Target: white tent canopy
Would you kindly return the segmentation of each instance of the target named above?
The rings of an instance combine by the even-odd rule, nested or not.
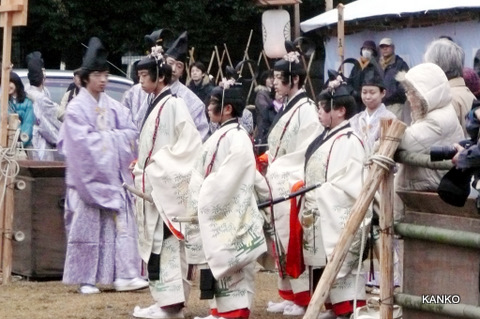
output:
[[[480,0],[358,0],[344,6],[344,21],[350,21],[365,18],[369,18],[379,16],[391,15],[402,16],[402,14],[420,12],[426,12],[436,10],[443,10],[455,8],[476,8],[480,7]],[[337,23],[338,19],[338,9],[333,9],[301,23],[300,26],[302,31],[306,32]]]
[[[357,58],[360,53],[360,47],[365,40],[372,40],[378,44],[381,39],[385,37],[392,38],[395,45],[395,52],[405,60],[410,67],[422,63],[424,53],[428,44],[440,36],[449,36],[465,50],[465,67],[472,67],[475,56],[480,49],[480,24],[478,20],[470,20],[468,21],[447,21],[443,23],[421,27],[404,27],[380,31],[371,30],[367,27],[362,29],[356,25],[356,29],[362,31],[346,35],[343,44],[345,58]],[[423,12],[426,16],[433,11],[461,8],[473,8],[480,9],[480,0],[358,0],[344,6],[344,21],[350,21],[369,18],[370,22],[381,17],[394,15],[400,17],[405,17],[413,13]],[[325,52],[324,75],[326,79],[328,69],[337,69],[340,62],[338,54],[338,38],[334,36],[325,37]],[[338,15],[338,10],[334,9],[301,23],[301,28],[305,32],[337,23]],[[349,67],[345,70],[349,75]]]

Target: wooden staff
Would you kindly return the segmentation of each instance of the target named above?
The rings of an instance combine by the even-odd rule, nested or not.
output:
[[[270,67],[268,59],[264,50],[263,49],[261,53],[264,59],[264,61],[266,65],[268,70],[270,70]]]
[[[233,67],[232,61],[230,57],[228,49],[226,44],[224,42],[224,49],[230,66]]]
[[[125,189],[138,197],[143,199],[150,203],[153,203],[153,199],[151,195],[147,194],[144,193],[129,185],[123,182],[122,187]]]
[[[187,73],[186,82],[188,84],[190,80],[191,76],[190,72],[190,68],[193,63],[195,63],[194,52],[194,47],[192,47],[189,51],[188,49],[189,55],[189,59],[187,68],[186,73]]]
[[[248,60],[249,58],[248,51],[250,44],[253,32],[253,29],[251,29],[247,43],[244,53],[243,60]],[[244,64],[243,66],[243,63],[240,70],[240,74],[242,73]],[[253,74],[253,71],[252,72]]]
[[[342,64],[344,60],[344,9],[344,5],[340,3],[337,7],[338,13],[337,34],[338,32],[338,44],[337,42],[338,53],[340,60],[341,69],[340,70],[343,74],[344,72],[344,68]]]
[[[360,195],[353,206],[349,217],[341,234],[337,244],[329,260],[312,297],[303,319],[316,319],[329,294],[332,285],[344,261],[346,256],[360,225],[364,219],[367,210],[370,205],[379,186],[385,175],[390,173],[383,168],[378,163],[374,162],[369,170],[369,174],[365,182]],[[406,128],[405,124],[398,120],[393,120],[384,139],[382,139],[379,150],[377,154],[387,157],[391,159],[400,142]]]
[[[251,93],[253,89],[253,84],[254,84],[253,80],[250,84],[249,90],[247,96],[246,102],[248,105],[249,98],[250,100]],[[262,51],[259,56],[257,60],[257,67],[259,68],[263,52],[264,51]],[[254,78],[254,76],[251,77]],[[251,66],[250,67],[251,69]]]
[[[207,71],[208,74],[210,74],[212,65],[213,65],[213,63],[215,56],[215,50],[213,50],[212,53],[211,57]]]
[[[220,80],[224,77],[222,69],[223,62],[225,54],[225,51],[222,52],[222,57],[220,58],[219,52],[217,46],[214,46],[217,59],[219,63],[219,69],[218,69],[216,78],[217,84],[219,81],[219,77],[220,75]]]
[[[312,97],[315,101],[316,97],[314,87],[311,80],[310,73],[311,65],[315,55],[315,50],[310,57],[308,65],[306,71],[306,75],[307,83],[309,83],[311,91]]]

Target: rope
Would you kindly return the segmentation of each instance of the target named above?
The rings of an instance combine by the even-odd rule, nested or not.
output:
[[[394,160],[386,156],[378,154],[374,154],[367,160],[365,166],[369,166],[374,163],[378,165],[384,169],[384,170],[389,171],[393,168],[395,167],[396,163]]]
[[[386,171],[390,171],[394,169],[396,165],[395,161],[389,157],[382,155],[378,154],[374,154],[368,158],[364,166],[369,166],[374,163],[378,165]],[[389,296],[383,300],[378,299],[378,305],[377,303],[378,308],[380,304],[393,305],[393,303],[387,303],[386,300],[393,300],[393,296]],[[357,272],[355,284],[355,291],[357,290],[358,280],[359,275],[361,268],[361,256],[359,261]],[[363,254],[364,244],[364,234],[365,230],[363,226],[362,231],[361,247],[360,256],[364,255]],[[354,319],[358,318],[357,317],[357,311],[356,313],[357,305],[357,299],[355,294],[354,301],[354,309],[353,314]],[[392,233],[392,227],[388,227],[385,229],[380,229],[380,233],[381,232],[389,234]],[[372,307],[375,306],[371,304],[371,297],[367,302],[367,307]],[[384,139],[392,140],[396,140],[396,139],[388,137]],[[362,175],[362,182],[364,180]],[[363,175],[363,169],[361,174]],[[362,222],[365,223],[365,221]],[[372,225],[369,226],[372,227]]]
[[[20,170],[20,166],[16,160],[16,143],[12,143],[10,147],[6,148],[0,147],[0,173],[3,178],[3,183],[0,189],[0,207],[3,207],[4,201],[6,194],[6,190],[8,186],[6,181],[14,180],[15,176],[17,176]],[[10,229],[6,229],[4,228],[0,230],[3,236],[6,235],[11,237],[14,232]],[[20,134],[20,129],[17,129],[13,141],[17,141]],[[2,215],[1,218],[5,218]]]

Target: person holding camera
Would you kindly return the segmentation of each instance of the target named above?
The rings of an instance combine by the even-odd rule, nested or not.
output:
[[[480,149],[478,146],[478,141],[480,125],[480,101],[477,100],[473,102],[472,109],[467,113],[466,118],[466,127],[468,135],[471,137],[470,144],[466,145],[461,143],[454,143],[453,145],[457,152],[452,159],[453,164],[459,169],[465,169],[476,168],[480,167]]]
[[[429,154],[431,146],[441,146],[451,145],[463,139],[464,135],[461,125],[457,119],[455,110],[452,104],[452,98],[451,91],[447,77],[440,67],[432,63],[422,63],[412,68],[407,72],[399,72],[395,78],[404,86],[407,98],[411,106],[412,123],[406,130],[398,149],[413,153]],[[441,179],[448,171],[438,170],[405,164],[399,164],[399,170],[395,177],[395,190],[436,191]],[[403,203],[397,195],[395,201],[395,220],[403,217]]]

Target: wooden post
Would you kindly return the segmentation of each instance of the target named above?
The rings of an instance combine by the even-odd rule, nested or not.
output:
[[[325,0],[325,3],[326,11],[332,10],[333,8],[333,0]]]
[[[251,29],[247,43],[244,53],[243,60],[245,60],[249,59],[248,51],[250,44],[253,32],[253,29]],[[242,73],[243,69],[243,63],[240,70],[240,74]]]
[[[381,302],[380,307],[380,318],[389,319],[393,319],[393,294],[394,290],[393,261],[393,203],[394,199],[393,182],[394,175],[390,171],[385,177],[380,186],[380,197],[381,195],[379,223],[380,231],[380,276],[381,280],[380,285],[380,298]]]
[[[270,70],[270,67],[268,59],[264,50],[263,49],[261,54],[263,55],[263,56],[265,63],[266,64],[268,69]]]
[[[12,18],[11,14],[7,12],[2,14],[5,24],[3,32],[3,43],[2,76],[2,83],[9,83],[10,78],[11,52],[12,30]],[[5,148],[8,144],[7,139],[8,131],[8,100],[9,96],[8,91],[8,85],[3,85],[1,91],[1,135],[0,142],[1,146]]]
[[[3,85],[1,89],[0,112],[0,144],[2,148],[8,147],[8,100],[9,96],[8,91],[8,84],[10,79],[11,57],[12,27],[17,26],[26,25],[28,4],[28,0],[2,0],[0,7],[0,24],[3,30],[2,69],[1,67]],[[3,204],[0,206],[1,232],[0,240],[2,267],[2,283],[7,284],[11,282],[12,257],[12,248],[11,244],[12,238],[12,231],[14,208],[13,183],[14,185],[14,166],[3,160],[0,164],[4,170],[7,165],[6,170],[8,177],[0,177],[0,187],[6,186],[5,192],[0,191],[4,196],[0,201]],[[16,154],[9,154],[14,156]]]
[[[191,76],[190,71],[190,69],[191,65],[195,63],[194,52],[195,47],[192,47],[189,51],[188,49],[189,54],[188,67],[187,65],[186,71],[187,75],[186,79],[186,83],[187,85],[190,81]]]
[[[340,65],[343,63],[344,59],[344,5],[340,3],[337,7],[338,13],[338,21],[337,25],[338,41],[337,47],[338,49],[338,53],[340,60]],[[341,70],[342,74],[344,71],[343,66],[342,64]]]
[[[216,81],[218,84],[219,80],[219,75],[221,81],[223,77],[224,77],[222,68],[223,64],[224,57],[225,55],[225,51],[223,51],[221,59],[219,53],[218,48],[219,47],[215,46],[215,53],[218,61],[219,67],[218,71],[217,72]]]
[[[365,216],[366,211],[370,205],[379,186],[385,175],[389,173],[377,163],[373,162],[370,169],[367,179],[365,181],[360,195],[353,206],[349,217],[341,234],[337,244],[328,262],[312,297],[303,319],[316,319],[329,294],[329,292],[344,261],[356,233]],[[379,150],[377,154],[392,159],[406,128],[405,124],[397,119],[393,121],[387,132],[386,136],[382,139]]]
[[[212,64],[213,66],[213,62],[215,58],[215,50],[213,50],[212,53],[211,57],[207,71],[208,74],[210,75]]]
[[[301,4],[297,3],[295,4],[294,5],[294,38],[296,38],[300,37],[300,5]]]
[[[227,58],[230,66],[233,67],[233,64],[230,56],[229,53],[228,49],[226,44],[224,42],[224,49],[226,53]]]
[[[313,100],[316,100],[315,92],[313,84],[311,80],[310,73],[311,65],[313,61],[315,55],[315,51],[311,54],[306,70],[306,82],[309,84]],[[303,55],[302,58],[304,58]]]

